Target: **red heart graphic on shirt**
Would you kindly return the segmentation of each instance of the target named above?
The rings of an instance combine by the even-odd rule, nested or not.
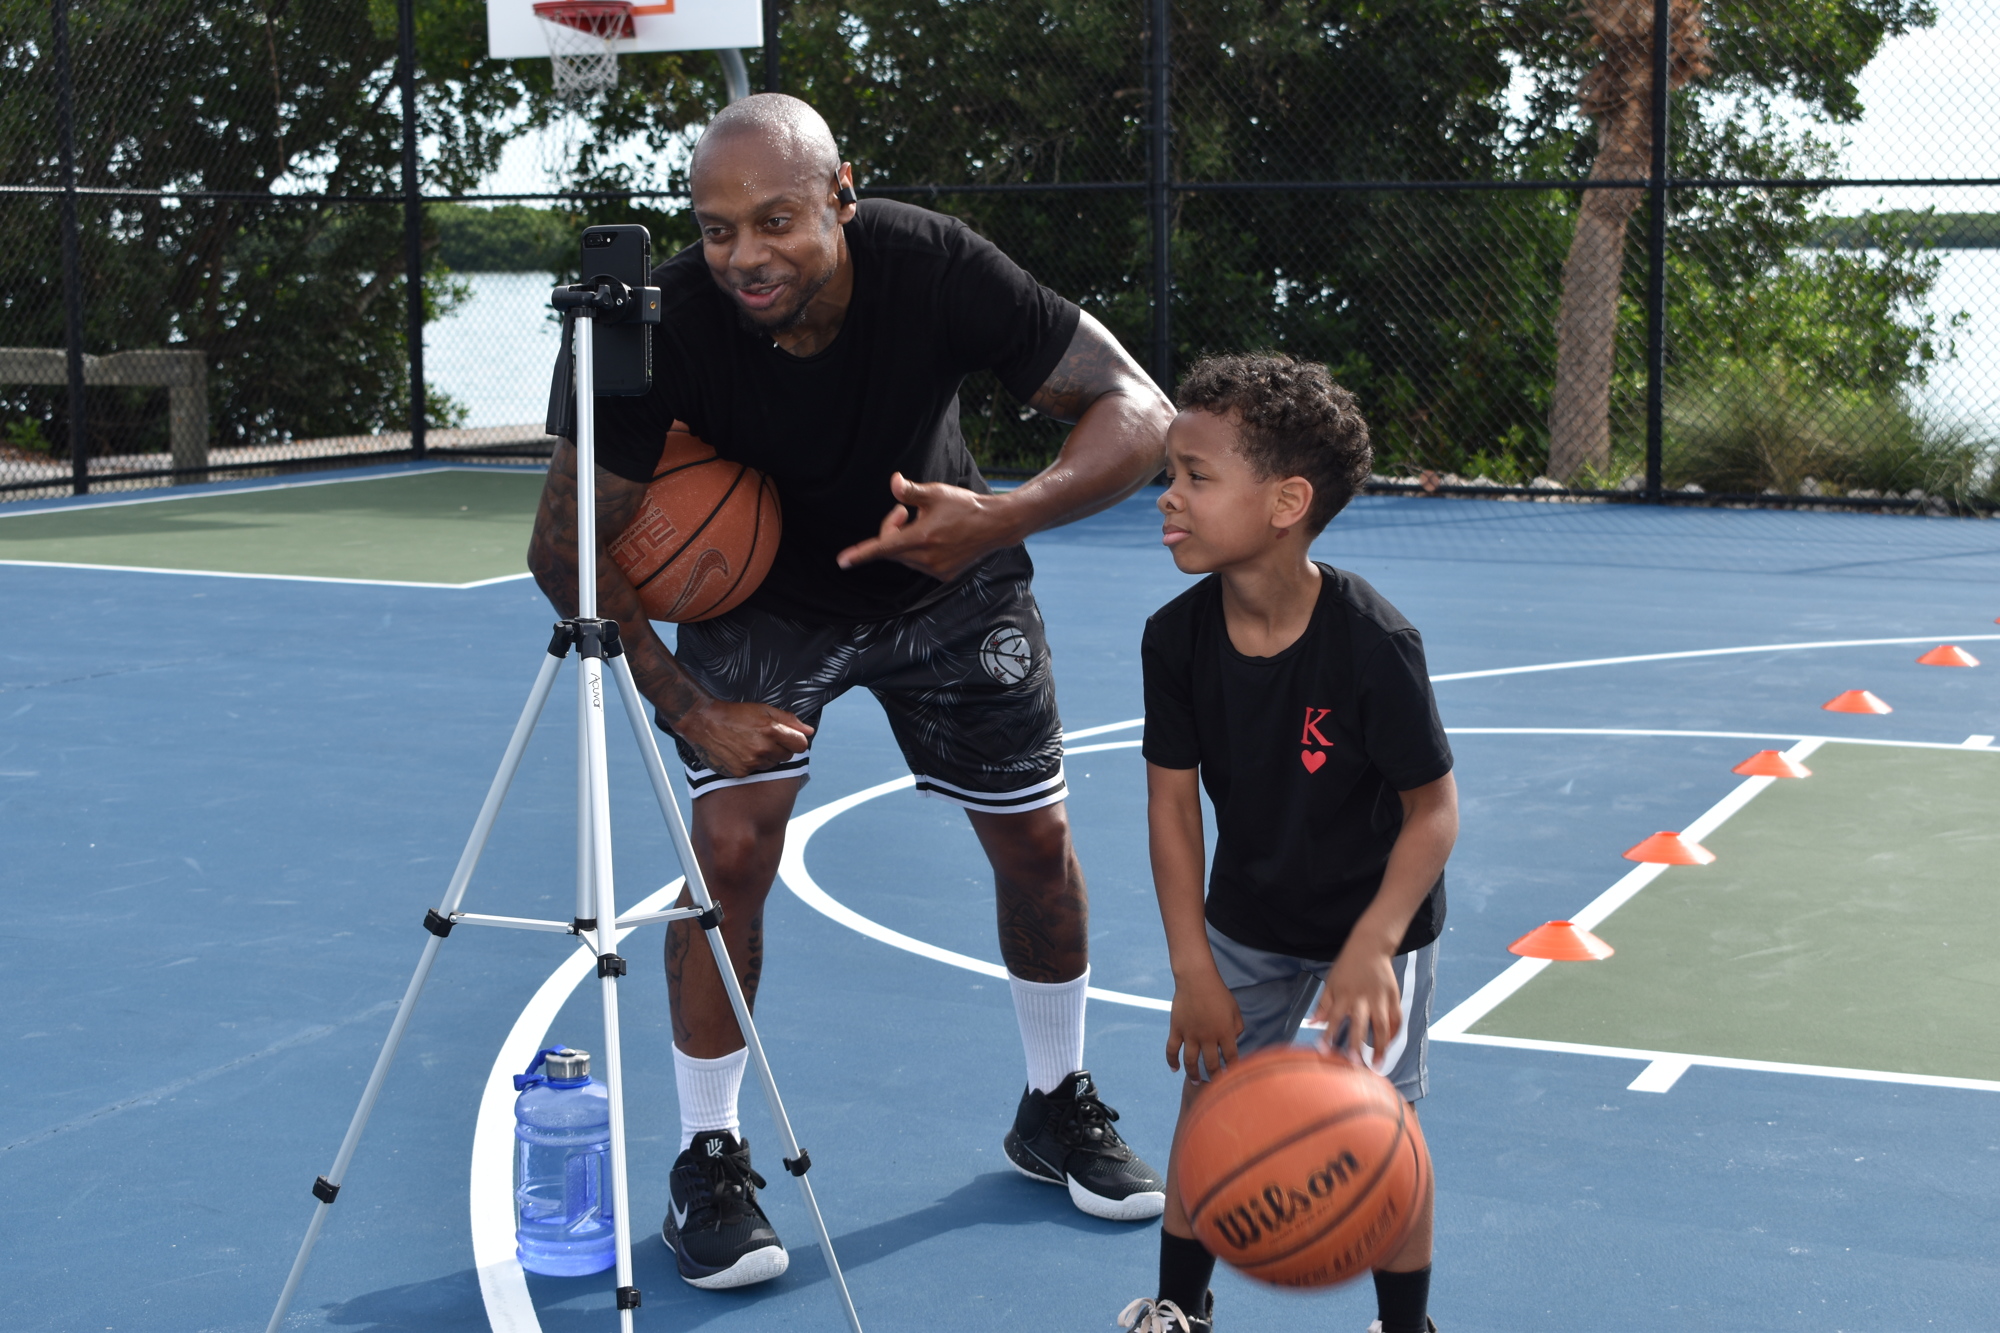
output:
[[[1326,756],[1324,752],[1308,750],[1301,753],[1301,760],[1304,766],[1309,773],[1317,772],[1324,763]]]

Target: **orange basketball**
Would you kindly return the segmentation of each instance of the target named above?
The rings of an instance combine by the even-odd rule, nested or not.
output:
[[[674,422],[639,512],[609,550],[637,591],[650,620],[690,623],[718,616],[737,606],[755,590],[769,571],[780,535],[780,507],[775,485],[753,467],[720,459],[713,448]]]
[[[1392,1257],[1407,1236],[1427,1191],[1431,1165],[1415,1118],[1389,1080],[1341,1056],[1297,1046],[1263,1050],[1227,1067],[1199,1097],[1184,1127],[1175,1163],[1177,1187],[1198,1239],[1214,1254],[1247,1275],[1278,1286],[1328,1287],[1355,1278]]]

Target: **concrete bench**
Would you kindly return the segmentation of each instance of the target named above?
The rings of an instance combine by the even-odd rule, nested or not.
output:
[[[169,390],[169,436],[173,468],[205,468],[209,462],[209,425],[205,354],[199,350],[131,350],[83,358],[85,383],[92,386],[155,387]],[[62,349],[0,348],[0,384],[66,385],[68,381],[66,354]]]

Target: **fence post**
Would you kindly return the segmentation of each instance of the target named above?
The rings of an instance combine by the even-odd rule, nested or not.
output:
[[[1647,316],[1648,320],[1645,496],[1652,503],[1661,503],[1663,487],[1663,407],[1666,311],[1666,235],[1668,204],[1668,156],[1671,0],[1655,0],[1651,112],[1651,159],[1649,177],[1649,211]]]
[[[779,0],[762,0],[764,40],[763,61],[763,91],[772,93],[781,92],[781,59],[780,28],[781,18]]]
[[[1151,262],[1152,316],[1150,371],[1161,391],[1172,394],[1171,321],[1172,286],[1170,232],[1171,216],[1169,138],[1170,130],[1169,93],[1169,0],[1150,0],[1148,60],[1150,123],[1148,130],[1148,199],[1152,246]]]
[[[423,215],[418,166],[418,113],[416,83],[416,50],[414,26],[414,0],[398,0],[399,79],[402,103],[402,189],[404,200],[407,335],[410,384],[409,427],[412,453],[420,458],[425,455],[427,410],[423,358],[424,323],[422,225]]]
[[[66,370],[73,495],[87,494],[89,487],[85,383],[83,312],[72,79],[68,35],[68,0],[52,0],[52,43],[57,89],[57,115],[62,188],[59,218],[65,309],[66,343]]]

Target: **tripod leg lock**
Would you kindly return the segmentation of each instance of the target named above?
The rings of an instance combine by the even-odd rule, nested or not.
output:
[[[621,977],[627,975],[627,961],[621,956],[612,952],[599,955],[597,959],[597,974],[600,978],[611,977]]]
[[[572,621],[557,621],[553,626],[552,637],[547,650],[549,655],[560,659],[565,658],[577,639],[575,626]]]
[[[636,1309],[641,1307],[641,1294],[639,1289],[635,1287],[618,1287],[616,1291],[616,1308],[620,1310]]]
[[[810,1170],[812,1165],[809,1152],[801,1147],[799,1158],[781,1158],[782,1162],[786,1170],[796,1177],[802,1177]]]
[[[705,931],[717,929],[723,920],[723,910],[720,904],[716,903],[694,918],[699,927]]]
[[[593,917],[586,918],[582,917],[573,918],[571,926],[571,934],[580,935],[595,931],[597,927],[597,919]]]
[[[439,914],[434,908],[427,910],[423,925],[431,933],[441,938],[448,937],[455,923],[451,917]]]
[[[332,1204],[337,1197],[341,1187],[328,1181],[324,1176],[318,1176],[310,1189],[314,1196],[324,1204]]]

